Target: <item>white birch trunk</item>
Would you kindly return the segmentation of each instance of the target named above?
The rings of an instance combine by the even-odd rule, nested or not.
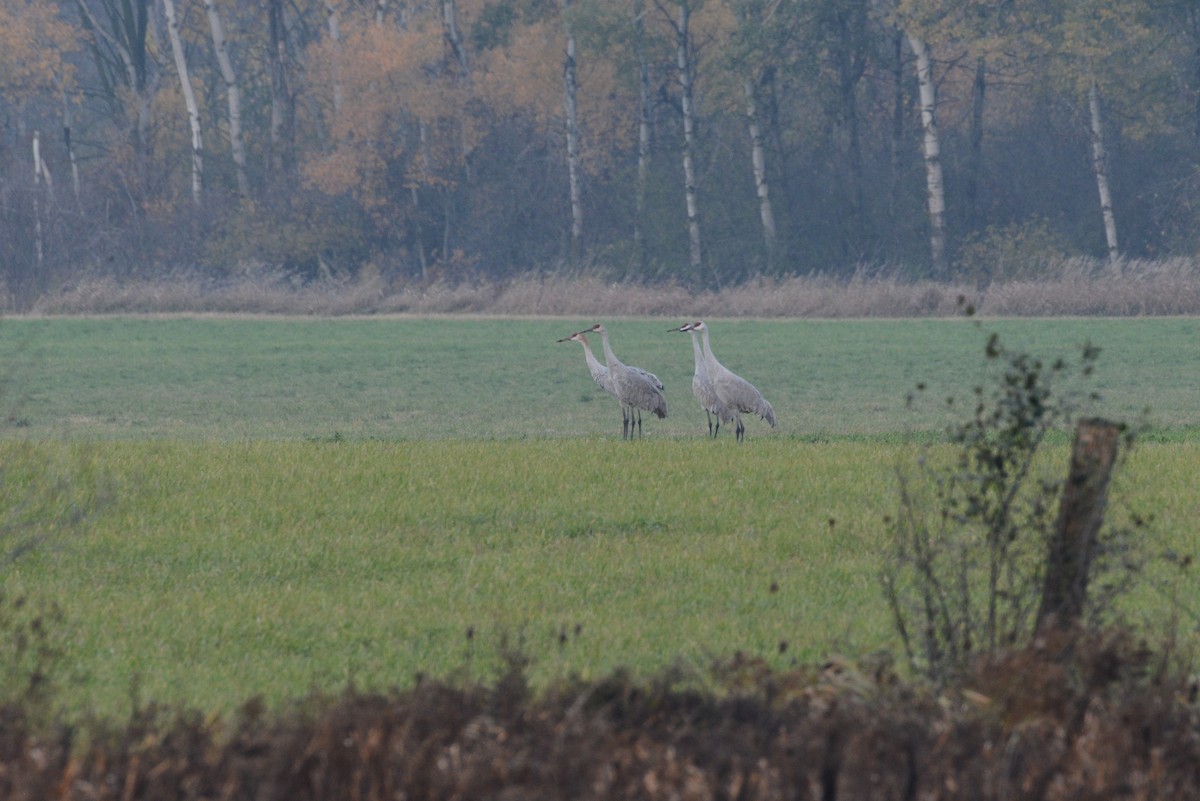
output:
[[[777,237],[776,228],[765,165],[765,152],[758,114],[754,82],[747,78],[743,84],[747,104],[746,110],[751,146],[752,163],[757,197],[759,201],[760,213],[768,268],[774,268]]]
[[[167,23],[168,33],[189,119],[191,134],[191,193],[194,204],[198,207],[202,205],[203,183],[203,147],[200,117],[180,35],[174,0],[162,0]]]
[[[41,131],[34,131],[34,263],[37,268],[37,275],[42,276],[42,262],[46,253],[46,247],[42,238],[42,158]]]
[[[583,213],[581,197],[581,182],[580,155],[577,98],[576,40],[568,20],[564,20],[566,31],[566,54],[563,71],[564,93],[564,107],[566,118],[566,136],[570,202],[572,215],[570,250],[569,257],[573,265],[581,256],[581,243],[583,232]],[[564,0],[564,13],[570,9],[570,0]]]
[[[1119,263],[1120,257],[1114,211],[1109,182],[1108,157],[1104,135],[1100,91],[1097,82],[1093,80],[1089,89],[1090,130],[1091,138],[1093,168],[1098,190],[1105,233],[1108,259],[1113,266]]]
[[[466,51],[457,27],[455,0],[442,0],[443,24],[444,35],[453,52],[460,71],[460,78],[465,80],[469,75],[469,65]]]
[[[698,277],[702,267],[702,258],[699,217],[693,157],[694,142],[693,71],[690,55],[690,9],[687,0],[678,0],[679,16],[677,29],[677,59],[681,89],[681,105],[684,135],[683,160],[688,231],[689,237],[689,262],[694,275]]]
[[[218,63],[226,89],[229,112],[229,138],[239,194],[243,197],[249,196],[249,190],[246,172],[246,156],[242,136],[241,123],[240,91],[227,46],[222,23],[214,0],[203,0],[208,14],[213,41]]]
[[[940,158],[940,142],[936,117],[936,89],[933,81],[932,60],[926,43],[918,37],[909,35],[908,40],[916,58],[923,136],[923,145],[927,190],[927,200],[930,228],[931,261],[935,275],[946,276],[945,200],[943,174]]]
[[[55,199],[54,187],[52,177],[47,165],[42,156],[40,150],[40,131],[34,130],[33,144],[35,173],[35,182],[44,187],[47,200],[53,203]]]

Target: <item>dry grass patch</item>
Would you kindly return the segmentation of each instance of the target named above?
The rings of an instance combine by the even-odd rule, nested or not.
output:
[[[983,286],[966,280],[944,282],[908,279],[895,272],[863,270],[849,277],[818,274],[780,279],[760,278],[719,291],[694,290],[675,283],[646,285],[633,282],[613,283],[598,275],[525,275],[505,281],[433,282],[390,281],[375,273],[359,279],[304,282],[277,270],[259,270],[219,281],[185,272],[154,280],[119,281],[111,278],[88,279],[35,303],[32,311],[40,314],[191,313],[243,313],[337,315],[368,314],[477,314],[515,316],[698,316],[780,318],[888,318],[945,317],[957,314],[964,299],[987,316],[1103,316],[1186,315],[1200,313],[1200,262],[1195,259],[1129,260],[1114,266],[1094,259],[1070,258],[1048,267],[1040,278],[1006,278]]]

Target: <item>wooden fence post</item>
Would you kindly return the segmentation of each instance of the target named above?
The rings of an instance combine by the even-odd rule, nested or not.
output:
[[[1050,626],[1069,628],[1081,617],[1085,606],[1090,569],[1105,511],[1108,486],[1117,450],[1119,426],[1101,419],[1085,419],[1077,424],[1068,478],[1063,490],[1056,529],[1048,551],[1044,587],[1036,624],[1038,631]]]

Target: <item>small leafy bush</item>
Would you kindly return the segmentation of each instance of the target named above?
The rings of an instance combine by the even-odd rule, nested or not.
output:
[[[963,672],[975,655],[1027,644],[1032,637],[1043,587],[1046,554],[1054,527],[1062,480],[1039,454],[1051,433],[1065,429],[1097,394],[1078,388],[1093,372],[1100,349],[1085,343],[1075,364],[1062,358],[1049,364],[1027,353],[1009,350],[994,333],[986,342],[985,357],[993,367],[994,383],[972,388],[973,406],[969,418],[948,428],[951,456],[930,448],[922,449],[914,471],[899,474],[899,513],[888,521],[890,544],[881,578],[884,594],[911,668],[941,684]],[[1132,563],[1103,557],[1123,551],[1128,539],[1113,531],[1099,546],[1101,556],[1092,564],[1095,570]],[[1060,393],[1054,389],[1061,384],[1077,387]],[[913,404],[923,391],[921,386],[908,400]],[[1100,596],[1111,603],[1111,593]],[[954,397],[947,406],[957,408]]]

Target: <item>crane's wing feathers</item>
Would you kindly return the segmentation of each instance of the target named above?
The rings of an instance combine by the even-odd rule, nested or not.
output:
[[[662,391],[664,387],[662,383],[655,374],[638,367],[629,367],[630,370],[640,375],[650,381],[658,390]]]
[[[618,399],[628,405],[653,413],[660,418],[667,417],[667,403],[659,381],[646,371],[636,368],[627,367],[614,381]]]
[[[770,404],[754,386],[744,379],[726,369],[711,383],[724,409],[720,410],[722,415],[728,414],[727,420],[740,413],[756,414],[774,428],[776,424],[775,414]]]

